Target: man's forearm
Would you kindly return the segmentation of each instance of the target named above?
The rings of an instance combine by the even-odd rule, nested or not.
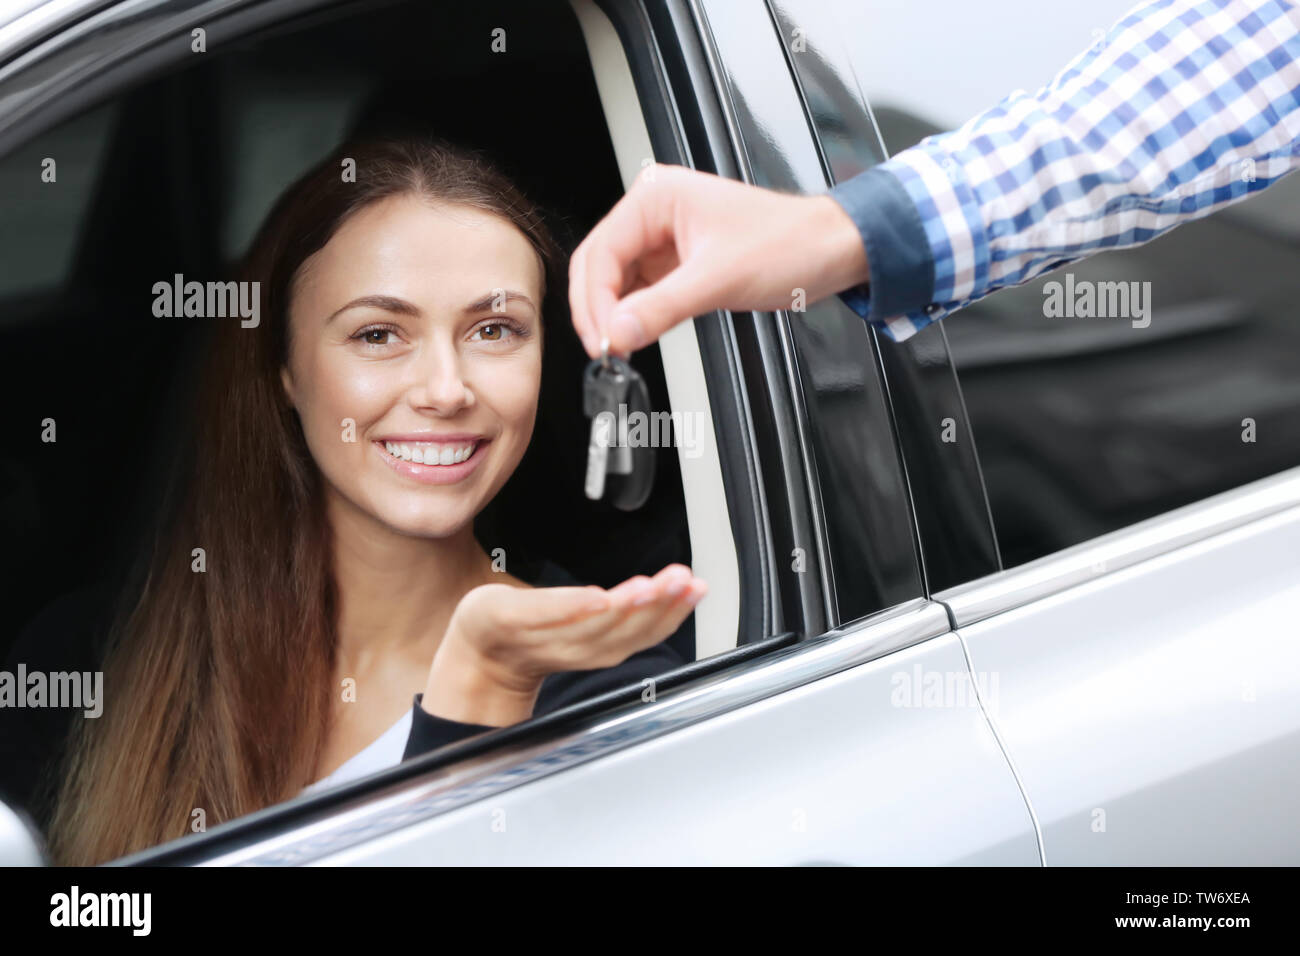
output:
[[[1131,247],[1257,192],[1300,165],[1300,15],[1294,3],[1278,0],[1160,0],[1135,8],[1037,94],[1014,93],[956,130],[931,137],[829,192],[859,225],[872,276],[871,285],[841,292],[844,301],[895,340],[905,339],[924,326],[1000,288],[1021,284],[1052,268],[1104,249]]]

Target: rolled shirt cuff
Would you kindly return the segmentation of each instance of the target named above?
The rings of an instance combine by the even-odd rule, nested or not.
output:
[[[920,329],[907,317],[930,304],[933,288],[934,266],[926,233],[915,204],[897,177],[878,165],[831,188],[827,194],[839,203],[856,225],[864,246],[869,268],[870,282],[840,292],[839,296],[852,310],[896,340],[902,340]]]
[[[898,342],[988,293],[989,248],[977,197],[969,184],[964,166],[947,149],[951,133],[929,138],[828,191],[857,223],[869,264],[871,283],[841,292],[839,297],[853,310]]]

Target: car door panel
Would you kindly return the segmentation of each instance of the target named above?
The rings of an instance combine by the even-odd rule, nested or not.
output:
[[[656,865],[941,864],[1038,865],[1038,853],[1031,818],[999,747],[977,704],[927,706],[916,696],[905,702],[898,688],[922,674],[964,675],[968,672],[957,637],[946,634],[566,771],[540,779],[318,860],[324,864]]]
[[[1300,859],[1300,832],[1292,823],[1300,774],[1300,649],[1295,622],[1300,616],[1300,582],[1296,575],[1296,555],[1300,553],[1300,508],[1289,508],[1111,572],[1100,566],[1092,580],[960,628],[976,671],[998,676],[993,716],[1040,822],[1049,865],[1133,864],[1150,865],[1293,864]]]

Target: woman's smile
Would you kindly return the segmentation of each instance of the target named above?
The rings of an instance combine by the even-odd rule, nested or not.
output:
[[[417,481],[430,484],[452,484],[463,480],[476,470],[485,457],[490,440],[485,438],[456,436],[437,439],[400,436],[374,440],[372,444],[386,464],[399,474]]]

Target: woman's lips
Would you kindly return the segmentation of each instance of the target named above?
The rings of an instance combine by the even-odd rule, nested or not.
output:
[[[399,474],[427,484],[451,484],[461,481],[473,472],[485,456],[485,449],[490,440],[486,439],[477,439],[474,444],[473,452],[467,459],[458,463],[446,465],[436,464],[426,464],[405,460],[390,453],[384,441],[373,441],[372,445],[384,461]]]

